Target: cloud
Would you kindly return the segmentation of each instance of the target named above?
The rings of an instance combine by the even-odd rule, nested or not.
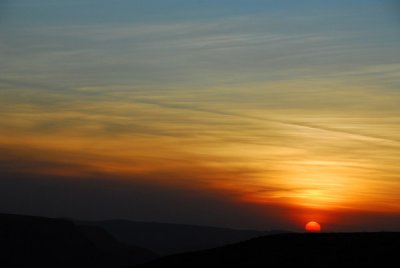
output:
[[[22,147],[17,151],[15,147],[9,149],[2,147],[0,189],[0,211],[6,212],[32,214],[59,217],[72,217],[76,219],[97,220],[101,219],[120,218],[145,221],[158,221],[212,225],[245,228],[258,228],[263,229],[283,227],[293,228],[293,225],[286,225],[284,215],[278,216],[273,212],[282,210],[279,205],[263,206],[258,208],[254,205],[237,202],[235,191],[223,191],[210,185],[207,181],[211,177],[223,176],[232,178],[240,174],[236,172],[226,173],[205,167],[196,167],[192,164],[190,170],[175,165],[173,170],[164,169],[158,165],[146,172],[141,171],[122,174],[111,170],[100,172],[82,160],[90,155],[77,154]]]
[[[392,63],[397,47],[389,44],[384,51],[380,50],[381,46],[381,39],[359,31],[360,25],[352,23],[354,18],[345,16],[341,22],[335,21],[331,22],[326,17],[313,15],[310,19],[300,15],[282,18],[263,13],[263,15],[255,15],[243,14],[203,20],[194,19],[141,22],[133,21],[71,24],[66,22],[52,25],[33,24],[26,28],[2,32],[5,41],[2,45],[6,64],[2,66],[6,78],[30,79],[30,82],[43,80],[42,74],[46,74],[46,81],[56,88],[61,84],[68,87],[75,87],[85,85],[132,85],[171,86],[183,85],[191,87],[274,80],[335,76],[340,79],[364,65],[372,66],[378,62],[372,55],[379,54],[378,64],[383,65]],[[387,83],[394,79],[377,75],[373,81],[377,84],[385,78]],[[351,77],[364,81],[367,75]],[[332,24],[341,26],[333,31]]]

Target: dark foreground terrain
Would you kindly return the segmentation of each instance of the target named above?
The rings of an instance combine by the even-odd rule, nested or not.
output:
[[[147,222],[139,222],[123,220],[107,220],[109,221],[87,222],[80,222],[78,223],[102,228],[119,240],[119,241],[149,249],[162,256],[191,251],[197,251],[205,249],[218,247],[251,239],[256,237],[280,233],[284,231],[268,231],[246,230],[241,230],[203,226]]]
[[[68,220],[39,217],[4,214],[0,214],[0,268],[17,267],[72,267],[76,268],[83,267],[112,267],[114,268],[130,266],[157,258],[158,255],[149,250],[142,248],[122,243],[115,239],[104,230],[98,227],[88,226],[83,225],[79,226]]]
[[[383,233],[339,233],[303,234],[281,234],[262,237],[243,242],[209,250],[164,257],[147,264],[136,266],[141,268],[162,267],[269,267],[273,268],[278,267],[320,267],[324,268],[329,267],[380,267],[378,268],[387,267],[400,268],[400,233],[381,232]]]
[[[116,239],[115,234],[130,241],[146,242],[148,237],[150,245],[157,246],[165,250],[182,250],[209,245],[215,245],[257,234],[252,231],[237,231],[229,229],[195,226],[136,223],[121,221],[106,222],[108,231],[98,225],[78,224],[69,220],[5,214],[0,214],[0,268],[16,267],[20,268],[29,267],[93,268],[154,267],[205,267],[225,266],[242,267],[308,267],[387,267],[400,268],[400,233],[381,232],[377,233],[344,233],[298,234],[294,233],[266,235],[246,241],[210,249],[157,258],[159,256],[151,250]]]
[[[175,224],[136,222],[121,220],[113,220],[97,222],[83,222],[42,217],[6,214],[0,214],[0,268],[15,267],[72,267],[76,268],[83,267],[109,267],[118,268],[127,267],[157,259],[159,256],[211,248],[250,239],[254,237],[270,234],[278,232],[265,232],[250,230],[238,230],[222,228]]]

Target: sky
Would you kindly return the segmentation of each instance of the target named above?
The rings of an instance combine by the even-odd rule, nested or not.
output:
[[[394,0],[340,0],[334,1],[258,0],[2,0],[0,8],[0,212],[28,214],[91,220],[115,218],[137,220],[222,226],[240,228],[302,230],[307,221],[316,219],[327,231],[400,230],[400,5]]]

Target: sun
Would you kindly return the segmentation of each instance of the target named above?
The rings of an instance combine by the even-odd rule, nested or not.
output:
[[[320,232],[321,230],[321,226],[318,222],[314,221],[312,221],[308,222],[305,226],[305,230],[308,232]]]

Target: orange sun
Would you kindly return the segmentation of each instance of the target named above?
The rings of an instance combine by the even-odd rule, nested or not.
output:
[[[308,232],[319,232],[321,231],[321,227],[319,223],[314,221],[312,221],[308,222],[305,226],[305,230]]]

